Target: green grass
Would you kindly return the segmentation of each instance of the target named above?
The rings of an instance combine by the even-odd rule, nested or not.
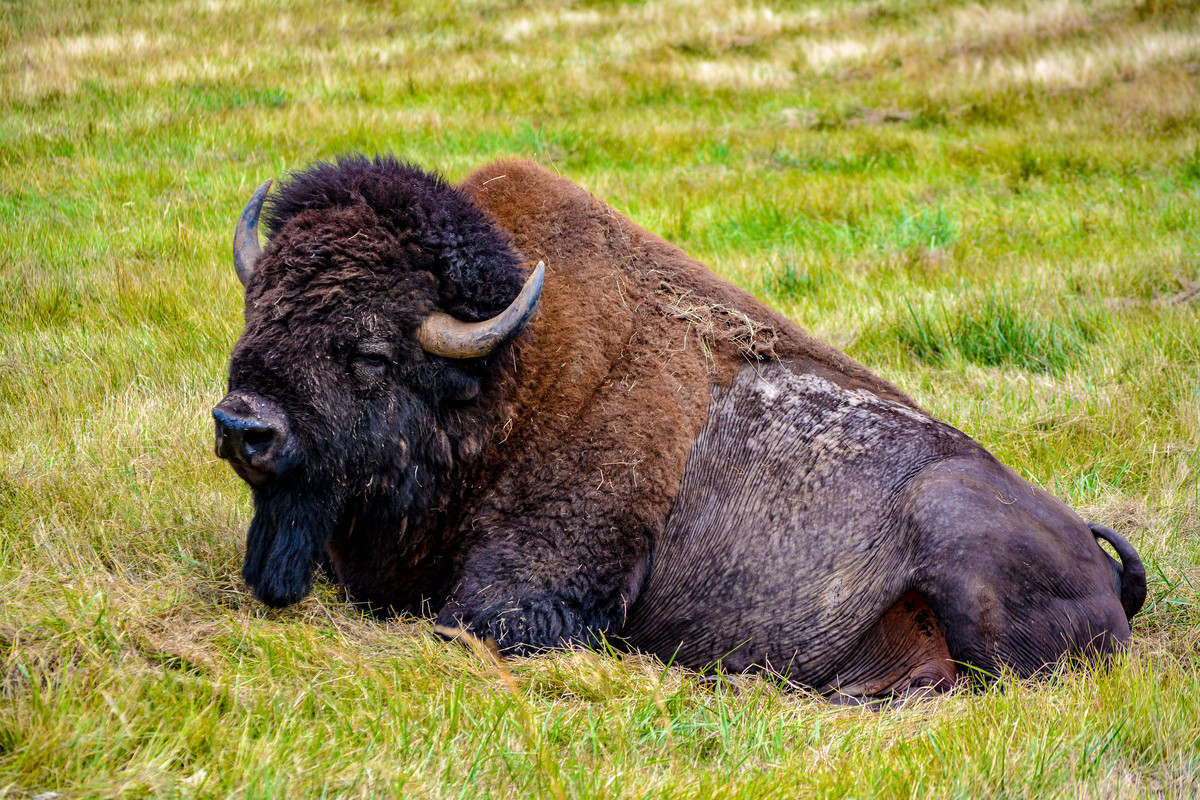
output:
[[[956,2],[893,0],[760,5],[655,0],[285,3],[239,0],[89,3],[29,0],[0,6],[0,797],[458,797],[1193,796],[1200,792],[1200,89],[1200,9],[1190,2]],[[297,608],[271,612],[255,604],[237,578],[250,505],[246,489],[211,453],[210,407],[223,393],[225,360],[241,326],[240,291],[228,257],[233,220],[255,185],[297,166],[347,150],[392,151],[456,178],[497,156],[528,156],[576,181],[898,384],[938,416],[968,431],[1014,469],[1130,538],[1147,559],[1152,585],[1129,655],[1100,670],[1069,666],[1039,685],[1006,681],[990,691],[880,712],[840,709],[755,679],[714,690],[688,673],[640,656],[577,652],[498,665],[464,647],[444,645],[423,621],[372,622],[358,617],[325,585]]]
[[[1037,301],[987,293],[982,297],[965,297],[952,313],[943,306],[918,309],[909,303],[895,313],[897,318],[866,332],[857,345],[862,350],[884,351],[890,347],[932,365],[945,365],[960,360],[985,367],[1014,367],[1031,372],[1062,374],[1085,358],[1102,339],[1100,326],[1107,321],[1107,315],[1097,311],[1091,312],[1073,304],[1048,318],[1036,313]]]

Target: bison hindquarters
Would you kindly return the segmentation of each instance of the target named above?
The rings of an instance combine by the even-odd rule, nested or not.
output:
[[[694,669],[717,664],[730,671],[766,670],[799,684],[846,696],[880,696],[919,687],[944,688],[973,668],[995,675],[1004,665],[1026,676],[1068,654],[1108,653],[1130,637],[1115,574],[1088,527],[1062,503],[1014,475],[966,435],[910,407],[778,365],[747,367],[730,386],[716,391],[707,422],[690,453],[681,489],[655,552],[653,569],[621,634],[635,646]],[[1121,539],[1122,580],[1137,585],[1136,555]]]
[[[903,507],[921,535],[916,584],[926,593],[943,629],[951,657],[991,675],[1006,666],[1022,676],[1030,676],[1065,656],[1108,655],[1130,639],[1130,627],[1106,556],[1083,521],[1061,502],[1018,477],[990,456],[948,459],[926,468],[910,483]]]

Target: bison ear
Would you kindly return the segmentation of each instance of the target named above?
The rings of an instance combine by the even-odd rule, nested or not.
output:
[[[475,323],[467,323],[441,312],[431,313],[418,328],[416,337],[426,352],[448,358],[463,359],[487,356],[519,334],[532,316],[539,301],[545,274],[544,262],[539,262],[515,300],[500,314],[490,319]]]
[[[238,277],[243,286],[247,286],[254,272],[255,265],[261,253],[257,229],[258,222],[263,203],[273,180],[269,179],[256,190],[243,210],[235,228],[233,247],[234,266]]]

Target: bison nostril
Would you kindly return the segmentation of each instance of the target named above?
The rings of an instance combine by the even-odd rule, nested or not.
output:
[[[248,427],[243,430],[242,438],[248,452],[253,454],[267,448],[275,437],[275,433],[273,429],[262,427],[258,428]]]

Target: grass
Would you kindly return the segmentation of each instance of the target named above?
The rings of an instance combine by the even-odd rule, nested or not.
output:
[[[882,0],[763,6],[702,0],[350,3],[195,0],[93,4],[32,0],[0,7],[0,621],[0,797],[451,797],[1196,796],[1200,787],[1200,206],[1200,9],[1188,2]],[[494,157],[524,155],[563,173],[897,383],[938,416],[966,430],[1020,473],[1127,536],[1147,558],[1152,585],[1129,655],[1102,669],[1069,666],[1039,685],[1006,680],[991,691],[879,712],[843,709],[748,678],[716,690],[686,672],[641,656],[582,652],[503,663],[436,639],[425,620],[363,621],[325,585],[298,607],[274,612],[256,605],[237,578],[250,505],[245,487],[211,454],[209,408],[222,395],[226,357],[241,328],[240,291],[228,259],[232,222],[253,187],[294,167],[350,149],[394,152],[457,178]]]
[[[884,351],[890,346],[902,353],[933,365],[943,365],[959,360],[985,367],[1015,367],[1030,372],[1061,374],[1084,358],[1101,337],[1100,327],[1108,317],[1094,311],[1089,317],[1087,310],[1071,305],[1047,319],[1035,313],[1036,302],[995,294],[960,299],[958,308],[951,312],[944,307],[915,309],[911,302],[896,312],[897,318],[865,332],[858,348]]]

